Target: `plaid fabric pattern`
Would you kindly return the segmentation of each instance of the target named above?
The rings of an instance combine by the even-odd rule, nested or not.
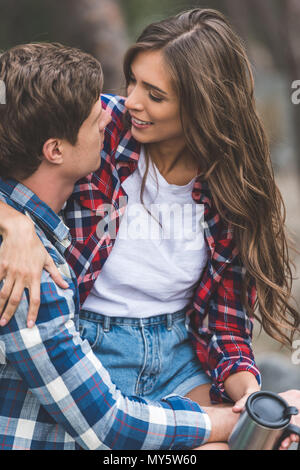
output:
[[[251,341],[253,325],[241,303],[241,290],[244,273],[232,235],[232,230],[220,217],[214,205],[207,182],[199,177],[195,181],[192,196],[198,204],[204,204],[204,235],[210,254],[207,266],[201,278],[188,314],[190,331],[199,358],[203,366],[212,379],[211,398],[216,402],[229,399],[224,390],[224,381],[232,373],[245,370],[253,373],[259,383],[261,379],[253,357]],[[124,127],[125,106],[123,98],[112,95],[102,95],[103,108],[111,111],[112,120],[106,130],[104,146],[101,156],[101,166],[98,170],[77,183],[64,212],[64,216],[72,237],[72,242],[65,257],[74,270],[78,279],[81,305],[84,302],[112,249],[115,241],[109,234],[109,230],[99,232],[96,227],[114,224],[117,232],[119,227],[120,219],[126,208],[124,201],[127,197],[122,187],[123,182],[137,167],[140,151],[140,145]],[[253,306],[257,295],[253,282],[248,293],[249,302]],[[108,213],[104,212],[111,205]]]
[[[70,288],[64,290],[57,287],[47,272],[43,272],[41,282],[41,305],[36,325],[31,330],[26,327],[28,307],[28,292],[24,293],[21,303],[11,321],[0,330],[1,361],[0,366],[0,450],[14,449],[23,450],[30,449],[55,450],[84,448],[92,450],[119,449],[168,449],[193,448],[207,441],[210,434],[210,420],[200,407],[191,400],[172,395],[157,403],[134,397],[125,397],[111,382],[109,375],[100,362],[94,355],[87,341],[82,341],[78,332],[79,316],[79,299],[76,277],[63,256],[66,248],[70,244],[69,231],[59,217],[27,188],[12,180],[5,181],[0,180],[0,199],[32,218],[38,235],[55,262]]]

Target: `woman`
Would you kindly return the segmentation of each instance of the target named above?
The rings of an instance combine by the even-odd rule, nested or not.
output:
[[[204,406],[213,401],[231,400],[235,402],[234,411],[240,411],[250,393],[259,389],[260,379],[251,348],[252,321],[258,306],[262,326],[274,338],[287,343],[299,326],[299,314],[289,303],[292,278],[284,229],[283,202],[275,182],[265,133],[255,108],[252,71],[243,46],[222,14],[212,10],[195,9],[147,27],[125,56],[124,69],[127,85],[127,98],[103,96],[103,107],[111,110],[112,122],[108,127],[99,170],[78,183],[64,210],[64,215],[73,237],[66,257],[78,277],[82,305],[81,334],[90,341],[116,384],[125,393],[156,399],[172,392],[187,395]],[[0,278],[6,278],[2,294],[4,301],[11,295],[14,305],[23,291],[24,282],[15,278],[11,266],[3,269]],[[25,228],[29,224],[1,205],[2,227],[5,236],[16,219]],[[25,239],[14,242],[14,250],[7,249],[13,238],[11,234],[3,240],[2,256],[12,257],[24,249]],[[166,209],[174,204],[185,216],[183,225],[196,228],[175,238],[181,225],[179,214],[175,209],[172,226]],[[193,335],[193,350],[188,340],[185,321]],[[33,249],[26,249],[35,260],[36,249],[42,257],[36,242]],[[33,297],[37,298],[36,285],[27,281]],[[140,201],[144,207],[143,213],[137,205]]]

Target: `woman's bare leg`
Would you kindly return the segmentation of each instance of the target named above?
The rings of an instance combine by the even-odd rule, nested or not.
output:
[[[212,406],[209,393],[211,386],[210,384],[206,384],[199,386],[190,391],[186,396],[197,403],[201,406]]]

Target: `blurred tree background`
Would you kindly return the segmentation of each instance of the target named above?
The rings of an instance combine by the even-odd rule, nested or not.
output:
[[[203,1],[179,0],[0,0],[0,48],[5,49],[19,43],[38,41],[56,41],[79,47],[91,53],[102,61],[105,74],[105,91],[116,92],[124,92],[122,78],[122,57],[128,45],[132,42],[147,24],[183,10],[199,6],[219,9],[227,15],[244,40],[255,70],[258,104],[265,118],[265,123],[272,146],[272,158],[276,169],[292,168],[300,173],[300,106],[293,105],[291,99],[293,81],[300,80],[300,50],[298,46],[300,39],[300,0],[209,0]]]
[[[300,235],[300,220],[299,213],[300,193],[299,188],[300,166],[300,106],[292,103],[292,83],[296,80],[300,80],[300,0],[209,0],[201,1],[179,0],[0,0],[0,49],[5,49],[19,43],[43,41],[56,41],[82,48],[100,59],[103,66],[105,77],[105,92],[125,93],[122,75],[122,57],[128,46],[149,23],[193,7],[214,8],[225,13],[244,40],[255,73],[257,106],[264,122],[271,145],[271,152],[278,185],[282,192],[287,208],[287,227],[299,247]],[[279,346],[262,334],[256,341],[256,347],[259,352],[279,350]],[[298,279],[294,284],[293,292],[296,300],[300,302],[300,285]],[[300,259],[291,252],[299,273]]]

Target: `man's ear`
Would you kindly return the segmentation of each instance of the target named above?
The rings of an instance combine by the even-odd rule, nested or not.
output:
[[[63,163],[63,145],[61,140],[59,139],[51,138],[46,141],[43,146],[43,150],[42,150],[44,158],[51,164],[55,164],[58,165]]]

